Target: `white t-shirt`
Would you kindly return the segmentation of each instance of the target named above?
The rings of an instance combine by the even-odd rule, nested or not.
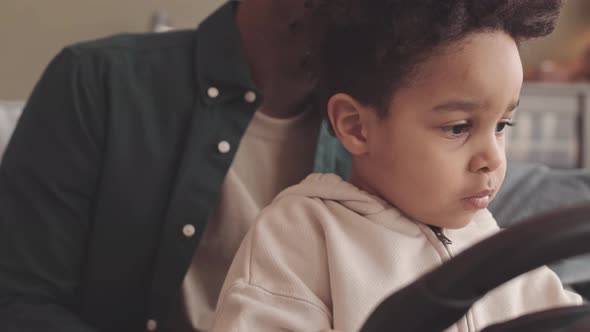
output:
[[[299,182],[311,173],[321,118],[321,116],[310,111],[305,111],[292,118],[280,119],[270,117],[260,112],[256,112],[242,139],[236,155],[222,186],[220,200],[210,216],[209,221],[182,286],[182,299],[186,316],[193,331],[206,331],[211,325],[219,293],[234,256],[243,238],[262,208],[268,205],[277,194],[286,188]]]

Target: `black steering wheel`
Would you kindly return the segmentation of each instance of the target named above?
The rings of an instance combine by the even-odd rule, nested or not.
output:
[[[441,266],[402,289],[387,297],[371,314],[361,329],[362,332],[400,331],[413,332],[442,331],[460,319],[474,303],[489,291],[523,273],[558,260],[590,252],[590,202],[532,217],[513,227],[498,233],[466,250]],[[587,309],[577,309],[572,309],[571,315],[554,311],[555,319],[565,324],[570,322],[565,317],[585,317]],[[546,321],[552,314],[548,312],[546,317],[538,316]]]

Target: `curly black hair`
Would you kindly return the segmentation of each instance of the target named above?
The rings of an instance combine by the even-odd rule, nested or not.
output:
[[[412,78],[415,68],[438,50],[475,32],[504,31],[517,42],[549,34],[553,30],[562,4],[562,0],[316,0],[314,10],[326,33],[319,49],[320,67],[318,75],[320,100],[325,101],[335,93],[347,93],[364,104],[373,106],[381,116],[387,114],[393,91]]]

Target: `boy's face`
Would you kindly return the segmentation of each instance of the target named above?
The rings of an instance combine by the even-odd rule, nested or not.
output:
[[[366,122],[367,153],[355,157],[354,172],[350,180],[367,190],[383,197],[412,218],[425,223],[446,228],[459,228],[465,226],[477,211],[485,208],[498,191],[505,177],[506,168],[505,147],[505,134],[518,102],[523,76],[518,49],[513,39],[503,32],[477,33],[460,42],[463,46],[432,57],[418,68],[417,77],[412,83],[396,91],[387,118],[379,119],[373,111]]]

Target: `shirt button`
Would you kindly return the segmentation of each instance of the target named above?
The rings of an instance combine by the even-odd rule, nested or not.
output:
[[[193,236],[195,233],[195,227],[193,226],[194,225],[188,224],[183,227],[182,231],[185,237],[189,238]]]
[[[249,91],[244,94],[244,100],[248,103],[254,103],[256,101],[257,97],[256,93],[252,91]]]
[[[152,332],[157,330],[157,321],[155,320],[151,319],[147,321],[146,327],[148,331]]]
[[[220,92],[219,91],[216,87],[210,87],[207,91],[208,96],[211,98],[216,98],[218,97]]]
[[[219,152],[223,154],[227,154],[231,149],[230,143],[226,141],[222,141],[220,142],[219,142],[217,147]]]

